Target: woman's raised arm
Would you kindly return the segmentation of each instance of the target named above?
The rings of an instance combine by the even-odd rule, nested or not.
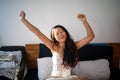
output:
[[[25,18],[26,15],[24,11],[21,11],[21,12],[19,17],[21,21],[25,24],[27,28],[37,36],[48,48],[52,49],[52,41],[46,37],[42,32],[41,34],[41,31],[33,25],[26,19]]]
[[[78,14],[77,18],[81,21],[83,22],[81,23],[83,23],[87,33],[87,36],[82,39],[78,41],[76,41],[76,44],[78,49],[89,43],[92,39],[93,41],[94,36],[95,37],[94,33],[87,20],[85,15],[83,14]]]

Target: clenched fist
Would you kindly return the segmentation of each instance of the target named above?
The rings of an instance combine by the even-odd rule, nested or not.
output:
[[[21,11],[20,16],[19,14],[19,18],[20,20],[25,19],[25,15],[26,16],[24,11]]]
[[[84,22],[88,21],[86,19],[86,16],[83,14],[78,14],[77,17],[80,21]]]

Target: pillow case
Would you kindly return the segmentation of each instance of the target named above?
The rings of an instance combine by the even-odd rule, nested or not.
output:
[[[73,68],[71,72],[73,73],[71,74],[78,75],[83,75],[89,80],[109,80],[110,75],[110,71],[109,64],[108,60],[104,59],[99,59],[97,60],[83,61],[78,62],[78,63],[75,68]]]
[[[97,60],[83,61],[79,61],[75,68],[74,67],[71,71],[71,74],[74,75],[80,76],[81,75],[85,76],[88,80],[109,80],[110,73],[109,64],[108,60],[104,59],[99,59]],[[50,57],[45,57],[43,58],[39,58],[37,59],[38,69],[38,74],[39,80],[42,80],[50,76],[52,71],[52,58]]]
[[[38,71],[38,76],[39,80],[42,80],[50,76],[52,71],[52,58],[50,57],[45,57],[43,58],[39,58],[37,59]]]

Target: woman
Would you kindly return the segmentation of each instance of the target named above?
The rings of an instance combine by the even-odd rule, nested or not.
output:
[[[68,32],[63,26],[59,25],[54,26],[51,31],[51,39],[49,39],[38,29],[28,21],[25,17],[26,16],[24,11],[23,10],[20,14],[20,20],[26,25],[28,29],[34,33],[46,46],[50,49],[53,56],[52,57],[53,65],[53,69],[51,75],[52,76],[56,77],[54,78],[61,77],[71,77],[70,70],[71,72],[71,68],[75,67],[78,61],[77,50],[79,49],[90,42],[94,37],[94,33],[89,24],[87,21],[86,16],[83,14],[78,14],[77,17],[84,25],[87,33],[87,36],[82,39],[75,42],[71,39],[70,34]]]

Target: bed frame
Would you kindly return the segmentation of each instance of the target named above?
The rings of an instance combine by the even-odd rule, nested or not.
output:
[[[27,55],[27,64],[28,62],[27,67],[28,71],[30,69],[37,68],[37,59],[39,56],[40,48],[39,44],[26,44],[25,47]]]
[[[120,72],[118,72],[119,71],[118,69],[116,70],[113,69],[113,47],[111,45],[104,43],[91,43],[93,44],[88,44],[80,49],[78,52],[79,56],[81,61],[90,60],[92,60],[104,58],[109,60],[110,64],[110,68],[111,72],[110,80],[114,80],[115,76],[116,77],[120,78],[119,76]],[[25,78],[25,80],[40,80],[38,79],[37,70],[37,58],[47,57],[51,57],[51,52],[49,50],[44,44],[40,43],[41,44],[26,44],[25,47],[27,55],[27,65],[28,73]]]

